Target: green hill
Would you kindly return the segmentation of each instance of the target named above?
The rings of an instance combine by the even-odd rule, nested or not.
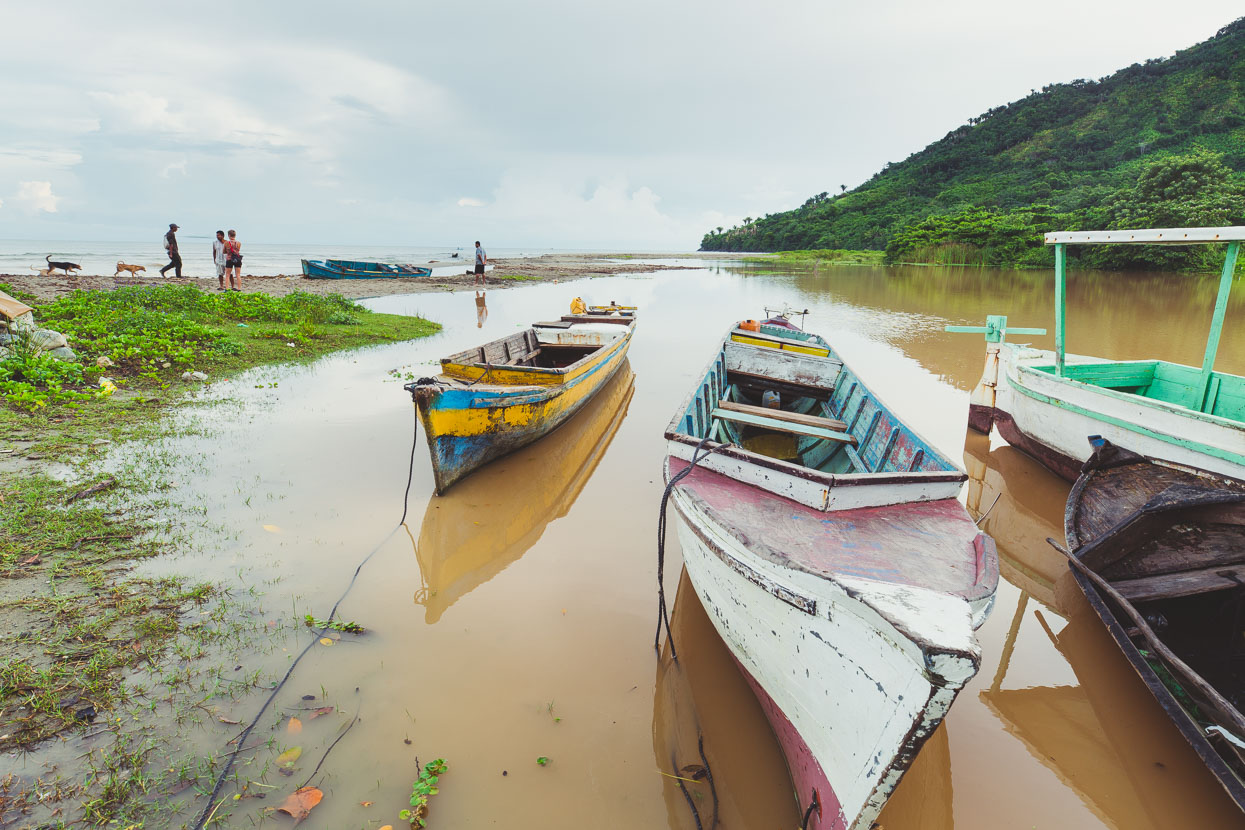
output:
[[[1170,57],[1133,65],[1097,81],[1082,80],[1049,86],[1016,102],[991,109],[901,162],[890,164],[857,189],[838,195],[820,192],[797,209],[746,221],[742,227],[712,230],[702,239],[702,250],[761,251],[816,249],[885,249],[888,261],[974,262],[984,264],[1037,264],[1048,260],[1039,237],[1044,230],[1134,227],[1245,224],[1245,17],[1205,41]],[[1175,251],[1137,263],[1136,254],[1099,248],[1100,265],[1193,265],[1185,251]]]

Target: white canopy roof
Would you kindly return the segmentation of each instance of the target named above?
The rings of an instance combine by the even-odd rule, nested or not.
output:
[[[1181,244],[1245,241],[1245,226],[1210,228],[1180,228],[1092,231],[1077,231],[1045,233],[1045,244]]]

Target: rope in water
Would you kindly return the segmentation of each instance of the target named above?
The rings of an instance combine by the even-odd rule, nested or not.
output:
[[[726,448],[729,444],[720,444],[701,455],[701,451],[710,439],[707,434],[697,445],[689,465],[669,479],[665,487],[661,501],[658,523],[658,565],[657,572],[659,607],[658,620],[654,643],[654,649],[660,653],[660,639],[664,623],[671,649],[672,659],[677,662],[678,658],[670,626],[664,589],[664,574],[667,504],[674,486],[693,471],[696,465],[713,453]]]
[[[333,606],[325,622],[331,624],[342,602],[353,587],[363,567],[389,540],[405,522],[408,508],[409,494],[413,478],[413,466],[418,437],[417,420],[413,436],[411,458],[408,473],[408,479],[404,493],[402,519],[358,564],[349,582]],[[294,659],[284,675],[271,692],[237,741],[239,749],[245,746],[246,741],[261,718],[290,678],[298,664],[329,630],[330,626],[326,625],[319,630],[308,644]],[[209,819],[221,805],[224,799],[214,805],[239,753],[231,752],[223,770],[217,778],[208,801],[194,826],[194,830],[202,830]],[[345,731],[338,738],[344,737]]]

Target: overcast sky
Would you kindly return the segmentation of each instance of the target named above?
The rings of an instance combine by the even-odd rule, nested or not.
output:
[[[630,0],[609,4],[579,0],[497,0],[163,3],[0,0],[5,37],[0,54],[0,238],[142,240],[176,220],[191,235],[230,225],[251,242],[463,245],[479,238],[496,247],[694,249],[707,229],[799,205],[812,193],[856,185],[985,110],[1052,82],[1097,76],[1201,42],[1245,11],[1240,0],[1192,0],[1176,5],[1148,0],[873,0],[849,3],[836,0]]]

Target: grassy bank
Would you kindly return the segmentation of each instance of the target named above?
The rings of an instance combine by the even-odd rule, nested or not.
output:
[[[137,741],[117,715],[144,693],[124,678],[186,664],[226,630],[232,603],[219,587],[178,578],[142,579],[131,568],[140,559],[177,549],[183,540],[162,509],[161,490],[168,482],[137,463],[104,473],[98,459],[109,444],[127,440],[154,441],[176,429],[167,414],[191,400],[190,391],[258,365],[310,360],[339,349],[427,336],[440,327],[423,319],[376,314],[336,296],[205,293],[191,286],[160,286],[77,293],[34,308],[39,325],[65,334],[79,359],[64,363],[19,338],[0,354],[0,624],[7,633],[0,648],[0,752],[24,751],[57,734],[112,732],[127,767],[100,775],[87,775],[64,793],[81,807],[80,819],[91,825],[138,817],[159,783],[145,779],[141,759],[164,750],[149,743],[136,755]],[[0,824],[10,819],[6,812],[46,806],[33,784],[0,778]],[[201,372],[207,379],[182,378],[187,372]]]

